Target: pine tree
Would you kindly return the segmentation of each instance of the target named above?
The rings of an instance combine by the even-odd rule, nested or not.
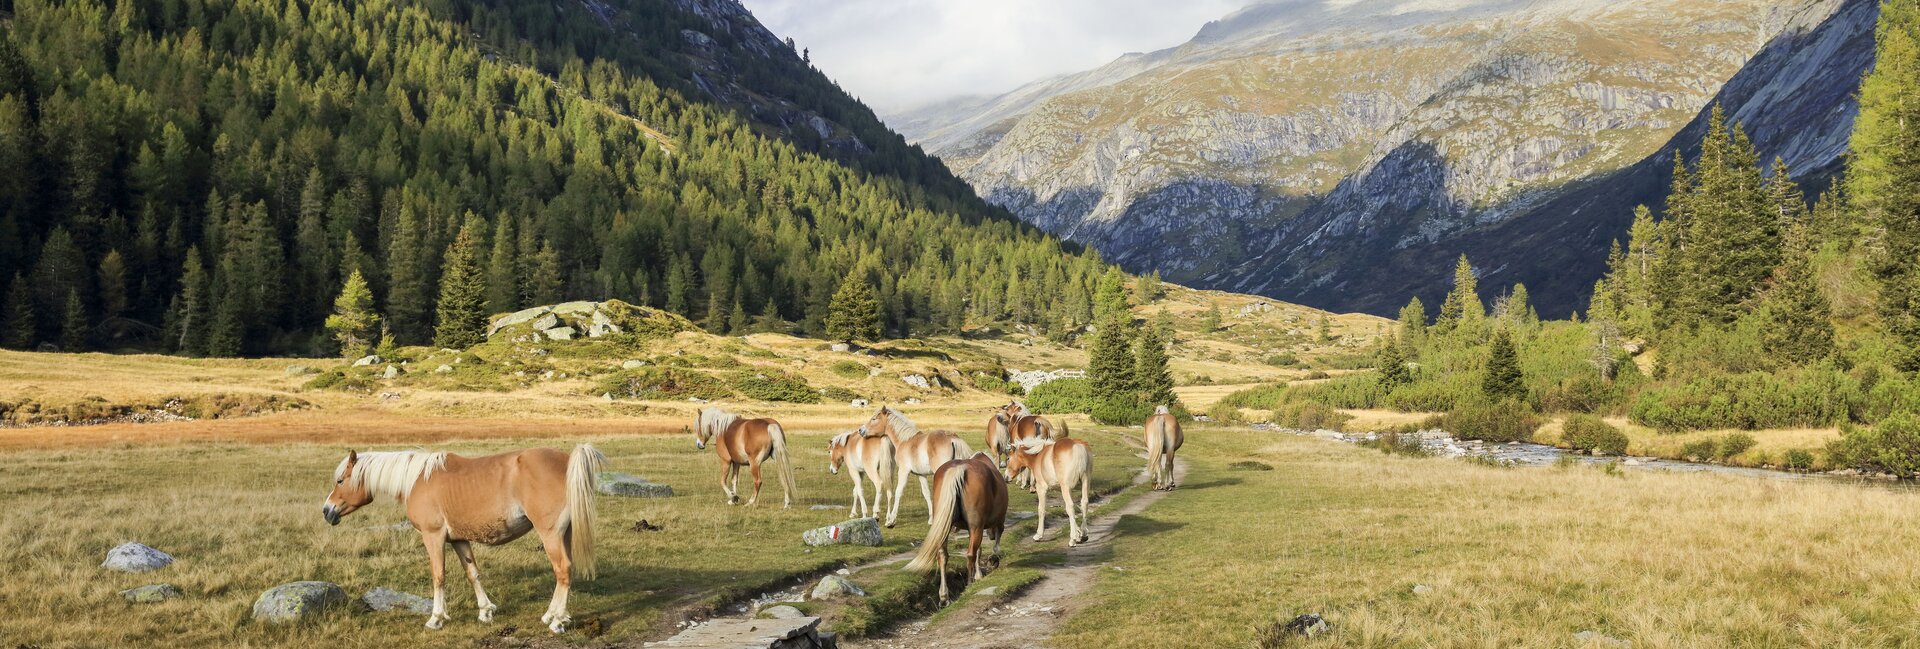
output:
[[[380,318],[373,310],[373,295],[361,273],[355,270],[348,278],[334,304],[333,314],[326,319],[325,326],[333,335],[345,357],[352,358],[365,355],[377,330]]]
[[[327,226],[327,194],[324,179],[316,167],[310,170],[302,187],[294,244],[293,267],[296,307],[290,310],[292,321],[305,324],[325,313],[327,298],[334,280],[332,273],[338,268],[333,241]]]
[[[1419,345],[1424,339],[1428,325],[1426,311],[1424,305],[1418,297],[1410,298],[1409,303],[1401,309],[1398,315],[1398,340],[1401,345],[1412,347]]]
[[[1116,267],[1109,267],[1108,271],[1100,278],[1094,297],[1094,319],[1103,320],[1116,313],[1129,311],[1131,306],[1125,286],[1126,276]]]
[[[1761,331],[1766,350],[1783,363],[1793,365],[1811,364],[1834,354],[1834,332],[1829,301],[1821,290],[1814,272],[1806,224],[1796,223],[1788,230],[1785,260],[1775,272],[1760,311],[1767,317],[1767,324]]]
[[[189,355],[203,355],[207,353],[207,333],[212,321],[211,304],[211,282],[197,246],[189,248],[183,266],[180,291],[175,302],[175,317],[177,338],[173,341],[177,352]]]
[[[112,250],[103,258],[98,270],[98,279],[103,320],[108,320],[124,315],[128,306],[126,267],[124,259],[118,250]]]
[[[690,264],[684,253],[674,257],[673,261],[669,264],[666,281],[666,295],[665,308],[669,311],[682,315],[688,315],[690,306],[688,297],[691,291],[691,279],[688,269]]]
[[[1133,352],[1133,328],[1130,316],[1124,312],[1112,312],[1097,322],[1093,340],[1088,349],[1089,359],[1088,376],[1094,395],[1103,400],[1130,396],[1135,388],[1135,378],[1132,374],[1136,364]]]
[[[497,219],[487,271],[487,307],[491,312],[500,313],[515,311],[520,308],[521,289],[519,282],[520,273],[517,256],[517,239],[513,230],[513,219],[502,213]]]
[[[1689,219],[1680,225],[1679,279],[1672,287],[1685,295],[1675,325],[1731,323],[1746,311],[1743,304],[1756,294],[1779,261],[1781,252],[1779,208],[1770,201],[1753,145],[1738,127],[1729,123],[1717,104],[1710,114],[1710,124],[1693,177],[1689,201]]]
[[[1135,389],[1141,392],[1146,403],[1153,405],[1173,405],[1177,398],[1173,391],[1174,381],[1169,368],[1168,346],[1171,342],[1172,323],[1163,309],[1157,316],[1155,321],[1141,331],[1135,352],[1135,359],[1132,375]]]
[[[881,321],[880,304],[863,274],[856,270],[845,278],[833,295],[825,322],[826,331],[830,339],[845,342],[868,341],[879,340],[881,333]]]
[[[1406,359],[1399,346],[1392,337],[1388,337],[1386,343],[1379,352],[1376,360],[1379,368],[1378,382],[1382,389],[1389,392],[1399,387],[1413,382],[1413,377]]]
[[[1881,319],[1897,346],[1896,366],[1905,371],[1920,371],[1920,266],[1913,261],[1920,258],[1920,129],[1914,126],[1920,123],[1920,4],[1905,2],[1882,3],[1876,34],[1875,65],[1859,87],[1859,109],[1851,138],[1845,189],[1849,202],[1863,212],[1867,221],[1879,225],[1882,251],[1873,268],[1880,283],[1879,308]]]
[[[0,346],[16,349],[29,349],[35,340],[37,326],[33,309],[33,297],[27,282],[20,273],[16,272],[13,276],[7,296],[4,319],[0,319]]]
[[[557,303],[564,299],[565,291],[564,281],[558,253],[550,243],[542,242],[533,262],[529,283],[531,303],[537,305],[548,305]]]
[[[484,342],[487,321],[486,300],[487,283],[479,257],[482,244],[477,238],[481,222],[470,215],[445,252],[436,310],[437,323],[433,343],[441,348],[464,349]]]
[[[422,224],[411,208],[401,208],[396,221],[395,231],[387,250],[386,271],[388,285],[384,311],[387,315],[387,323],[393,336],[402,344],[413,344],[426,341],[432,324],[432,290],[427,275],[428,270],[424,259],[426,239]]]
[[[69,292],[66,302],[62,330],[62,351],[71,352],[85,351],[88,347],[88,335],[90,327],[87,312],[77,289]]]
[[[1459,259],[1454,274],[1454,284],[1441,308],[1435,327],[1444,332],[1459,330],[1476,331],[1485,314],[1483,306],[1477,292],[1477,278],[1467,257],[1464,253]]]
[[[1222,320],[1222,313],[1218,304],[1210,301],[1207,310],[1203,313],[1200,325],[1202,331],[1208,333],[1216,331],[1221,328]]]
[[[1510,399],[1524,400],[1528,395],[1522,371],[1519,365],[1516,349],[1506,328],[1496,330],[1492,340],[1482,389],[1485,395],[1495,401]]]

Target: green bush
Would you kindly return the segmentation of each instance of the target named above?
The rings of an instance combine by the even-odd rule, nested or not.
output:
[[[1441,376],[1436,379],[1419,381],[1396,388],[1381,400],[1380,404],[1397,410],[1415,412],[1446,412],[1462,405],[1482,398],[1482,390],[1472,374],[1454,373]]]
[[[1719,441],[1710,438],[1689,442],[1683,446],[1682,458],[1693,461],[1705,461],[1719,456]]]
[[[694,397],[711,400],[730,397],[734,393],[722,382],[702,372],[681,368],[652,366],[610,373],[596,381],[591,392],[595,394],[604,393],[623,398],[658,400],[679,400]]]
[[[1815,368],[1773,374],[1755,372],[1699,378],[1674,385],[1651,388],[1643,391],[1635,401],[1631,413],[1635,422],[1666,432],[1727,428],[1751,430],[1767,428],[1829,426],[1845,420],[1849,412],[1848,399],[1852,382],[1846,375],[1831,369]]]
[[[1383,432],[1370,439],[1362,441],[1360,445],[1364,447],[1374,448],[1386,454],[1393,455],[1402,455],[1416,457],[1427,457],[1433,454],[1422,443],[1420,437],[1416,435],[1396,432]]]
[[[1277,409],[1291,398],[1287,384],[1277,383],[1238,390],[1225,396],[1215,406],[1226,405],[1235,407],[1271,410]]]
[[[1814,462],[1814,455],[1806,449],[1795,448],[1786,450],[1783,457],[1783,466],[1789,470],[1803,471],[1812,469]]]
[[[1245,423],[1238,407],[1224,401],[1220,401],[1209,407],[1206,413],[1212,423],[1229,424]]]
[[[1588,414],[1577,414],[1568,417],[1563,427],[1563,440],[1572,448],[1594,452],[1601,455],[1622,455],[1626,452],[1629,440],[1623,432],[1596,416]]]
[[[794,403],[819,403],[821,395],[802,378],[777,372],[742,372],[733,376],[732,385],[741,396],[755,400]]]
[[[1131,396],[1118,396],[1094,400],[1094,407],[1087,412],[1095,422],[1110,425],[1139,425],[1154,411],[1154,406]]]
[[[828,368],[831,373],[846,379],[859,379],[869,377],[869,368],[860,362],[849,359],[844,359],[832,363]]]
[[[1542,412],[1563,412],[1596,413],[1612,412],[1624,401],[1625,395],[1620,382],[1610,382],[1604,379],[1596,372],[1583,372],[1536,391]]]
[[[1725,436],[1721,442],[1719,448],[1720,459],[1726,461],[1751,449],[1757,445],[1757,440],[1750,434],[1743,432],[1734,432]]]
[[[1904,412],[1891,415],[1874,428],[1846,428],[1841,438],[1830,443],[1827,450],[1834,465],[1869,471],[1890,473],[1905,478],[1914,478],[1920,471],[1920,417]]]
[[[1089,413],[1095,406],[1090,382],[1083,378],[1062,378],[1036,386],[1029,394],[1025,403],[1033,412],[1043,414],[1068,413]]]
[[[1352,374],[1317,384],[1293,386],[1288,390],[1283,402],[1311,401],[1334,407],[1359,409],[1379,407],[1385,400],[1387,393],[1372,374]]]
[[[967,374],[969,380],[975,388],[983,391],[1001,394],[1018,395],[1024,395],[1024,390],[1019,384],[1006,380],[1003,376],[984,371],[978,371]]]
[[[1476,439],[1491,442],[1532,441],[1534,432],[1541,424],[1539,417],[1523,402],[1509,400],[1500,402],[1473,402],[1448,412],[1444,420],[1445,428],[1456,437],[1462,439]]]
[[[853,400],[865,398],[860,394],[838,386],[828,386],[820,389],[820,396],[822,400],[833,402],[849,402]]]
[[[1268,356],[1265,360],[1265,364],[1276,367],[1289,368],[1298,366],[1300,363],[1298,357],[1291,353],[1280,353]]]
[[[314,390],[339,390],[344,391],[367,392],[371,391],[373,385],[369,380],[351,372],[337,370],[319,374],[305,383],[302,388]]]
[[[1366,353],[1344,353],[1340,354],[1330,354],[1322,356],[1317,359],[1317,364],[1324,369],[1354,370],[1371,368],[1376,365],[1376,358],[1374,354]]]

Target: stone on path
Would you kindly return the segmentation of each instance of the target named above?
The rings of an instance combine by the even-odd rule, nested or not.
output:
[[[598,475],[598,489],[601,493],[609,495],[637,497],[673,497],[673,490],[669,485],[654,483],[640,477],[618,472],[604,472]]]
[[[431,612],[431,599],[382,587],[377,587],[368,591],[360,598],[360,602],[370,609],[377,612],[402,611],[425,615]]]
[[[277,586],[263,593],[253,604],[252,617],[257,621],[273,623],[297,622],[346,603],[349,599],[346,593],[339,585],[318,581],[298,581]]]
[[[174,562],[174,558],[166,553],[137,542],[128,542],[111,549],[100,567],[123,572],[144,572],[164,568]]]
[[[843,577],[836,575],[828,575],[821,580],[809,594],[809,600],[817,600],[845,596],[864,597],[868,594],[862,589]]]
[[[778,605],[761,610],[761,614],[769,618],[786,620],[806,617],[805,613],[796,607],[785,605]]]
[[[868,546],[880,546],[883,542],[881,528],[877,518],[868,517],[848,520],[838,524],[809,530],[803,533],[803,540],[807,545],[816,546],[839,544],[848,544]]]
[[[834,634],[818,631],[820,619],[816,617],[801,617],[790,619],[715,619],[686,630],[666,640],[644,643],[644,647],[665,649],[718,648],[737,649],[757,648],[780,649],[829,649],[836,646]]]
[[[120,591],[120,595],[128,601],[134,603],[156,603],[182,596],[181,590],[171,584],[154,584],[141,586],[126,590]]]

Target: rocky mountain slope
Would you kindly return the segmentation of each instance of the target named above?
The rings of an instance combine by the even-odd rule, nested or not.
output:
[[[1431,302],[1446,291],[1453,256],[1473,256],[1490,291],[1525,281],[1545,312],[1556,316],[1581,307],[1611,239],[1622,233],[1634,202],[1657,202],[1674,152],[1698,142],[1697,117],[1715,100],[1748,126],[1764,156],[1782,155],[1799,176],[1819,177],[1834,167],[1851,123],[1853,85],[1870,63],[1876,4],[1868,0],[1450,0],[1349,3],[1293,0],[1256,5],[1212,24],[1182,47],[1124,58],[1100,69],[1034,84],[1000,97],[935,106],[889,120],[945,160],[983,196],[1054,232],[1091,244],[1133,270],[1155,268],[1185,283],[1274,296],[1332,309],[1389,313],[1415,294]]]

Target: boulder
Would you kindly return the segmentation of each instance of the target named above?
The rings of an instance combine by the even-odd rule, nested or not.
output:
[[[843,342],[838,342],[830,344],[830,350],[833,352],[838,352],[843,353],[851,350],[850,344]]]
[[[868,546],[880,546],[883,542],[881,527],[877,519],[872,517],[847,520],[838,524],[809,530],[803,533],[803,540],[807,545],[814,546],[837,544],[848,544]]]
[[[1425,595],[1432,592],[1432,588],[1423,584],[1415,584],[1411,590],[1412,594],[1417,595]]]
[[[396,365],[388,365],[382,375],[386,379],[394,379],[404,372]]]
[[[1328,630],[1328,625],[1319,614],[1303,614],[1294,618],[1282,628],[1289,635],[1296,635],[1311,638],[1324,633]]]
[[[553,312],[561,314],[574,314],[583,315],[591,313],[599,309],[601,304],[591,301],[573,301],[555,305],[551,308]]]
[[[330,609],[347,603],[349,597],[340,586],[328,582],[312,581],[298,581],[277,586],[263,593],[253,604],[252,617],[258,621],[272,623],[285,623],[303,621]]]
[[[839,597],[864,597],[868,594],[862,589],[843,577],[836,575],[827,575],[812,590],[809,595],[809,600],[818,600]]]
[[[927,377],[919,374],[907,374],[902,376],[902,380],[909,385],[919,389],[926,390],[931,389],[932,385]]]
[[[123,572],[145,572],[166,567],[174,562],[174,558],[166,553],[137,542],[128,542],[111,549],[100,567]]]
[[[562,341],[571,340],[576,336],[577,332],[574,328],[567,326],[541,330],[541,332],[548,340]]]
[[[762,610],[760,614],[773,619],[795,619],[806,617],[805,613],[799,609],[792,606],[782,605],[778,605]]]
[[[598,475],[597,488],[602,494],[635,497],[673,497],[673,490],[669,485],[654,483],[640,477],[618,472],[604,472]]]
[[[131,603],[156,603],[182,596],[181,590],[171,584],[153,584],[141,586],[126,590],[120,591],[120,595]]]
[[[370,366],[382,362],[382,358],[377,355],[367,355],[357,360],[352,364],[355,366]]]
[[[423,615],[431,613],[432,600],[424,597],[377,586],[365,593],[360,599],[361,604],[376,612],[400,611]]]
[[[489,337],[501,329],[507,327],[531,321],[552,311],[551,307],[541,306],[526,309],[502,316],[491,321],[487,333]]]
[[[869,407],[870,403],[868,399],[854,399],[850,401],[850,406],[856,408],[864,408]]]
[[[439,374],[450,373],[454,371],[454,368],[449,365],[443,364],[434,369],[434,373]]]
[[[627,370],[637,369],[641,367],[645,367],[648,363],[646,361],[638,360],[627,360],[621,364],[621,368]]]
[[[532,328],[536,330],[543,331],[559,327],[562,323],[557,314],[549,313],[533,321]]]

